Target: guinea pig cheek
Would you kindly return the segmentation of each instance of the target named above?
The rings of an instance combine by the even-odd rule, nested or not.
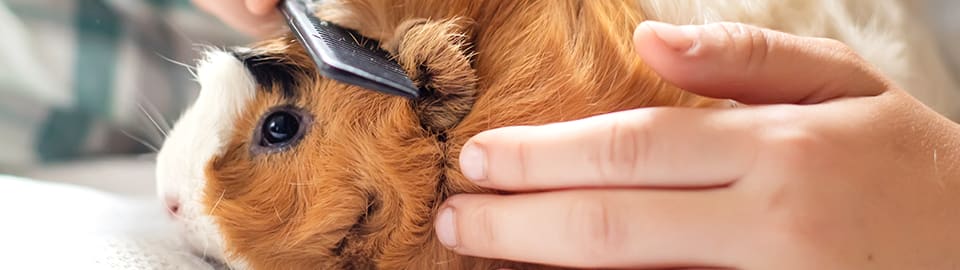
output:
[[[227,263],[231,269],[246,269],[245,263],[240,260],[227,258],[224,235],[218,226],[212,210],[222,193],[213,195],[207,188],[208,182],[206,170],[212,160],[225,151],[236,121],[247,104],[254,99],[256,83],[241,61],[229,53],[220,51],[206,52],[205,58],[198,64],[197,79],[201,86],[201,90],[194,104],[183,114],[169,134],[158,154],[156,175],[158,195],[162,198],[177,206],[176,212],[172,213],[184,239],[198,255]]]

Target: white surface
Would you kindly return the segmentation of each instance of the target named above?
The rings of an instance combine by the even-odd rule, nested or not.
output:
[[[0,269],[189,269],[205,270],[214,269],[199,257],[190,253],[176,235],[159,202],[149,197],[122,197],[88,188],[61,184],[54,184],[0,175],[0,262]]]
[[[152,155],[145,156],[123,156],[58,164],[53,164],[14,174],[22,177],[89,187],[110,193],[152,198],[156,197],[155,178],[155,161]]]

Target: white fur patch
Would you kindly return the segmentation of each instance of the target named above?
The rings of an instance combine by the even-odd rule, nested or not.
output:
[[[232,269],[246,269],[244,262],[226,261],[224,253],[224,242],[221,232],[203,204],[206,197],[219,198],[222,194],[204,194],[206,180],[204,170],[212,158],[222,153],[234,127],[234,123],[247,103],[254,99],[256,88],[255,80],[241,62],[229,53],[221,51],[210,51],[198,66],[197,78],[201,86],[201,90],[195,103],[182,116],[171,131],[158,155],[156,175],[158,192],[161,197],[178,196],[181,204],[177,220],[187,241],[194,247],[195,251],[207,257],[227,262]]]

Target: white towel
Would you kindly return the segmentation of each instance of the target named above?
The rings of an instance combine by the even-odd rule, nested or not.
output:
[[[0,175],[0,269],[102,269],[106,270],[153,269],[213,270],[215,268],[190,252],[176,235],[170,222],[158,201],[151,198],[126,197],[77,186],[50,183]]]

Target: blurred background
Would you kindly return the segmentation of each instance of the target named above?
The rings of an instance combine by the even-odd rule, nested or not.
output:
[[[200,90],[185,65],[193,65],[204,46],[238,46],[251,41],[212,17],[194,8],[189,0],[0,0],[0,99],[0,173],[97,186],[113,191],[152,193],[152,155],[162,142],[163,136],[157,127],[167,129]]]
[[[85,185],[116,192],[150,195],[153,191],[153,152],[161,145],[163,137],[158,128],[168,129],[199,91],[187,66],[193,65],[204,46],[237,46],[252,41],[208,15],[194,8],[189,0],[0,0],[0,112],[0,173]],[[930,15],[919,18],[930,23],[932,32],[940,38],[943,51],[955,72],[960,70],[960,6],[960,0],[910,1]]]

